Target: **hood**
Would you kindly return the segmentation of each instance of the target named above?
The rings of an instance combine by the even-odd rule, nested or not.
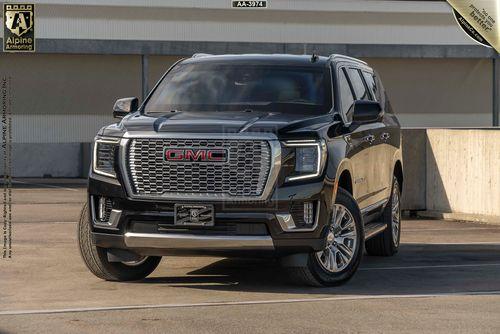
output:
[[[265,112],[188,112],[184,111],[158,115],[144,115],[137,113],[124,118],[120,123],[103,129],[103,135],[118,135],[116,131],[122,132],[151,131],[162,133],[232,133],[257,132],[269,132],[277,134],[287,132],[293,132],[301,130],[314,130],[332,121],[332,117],[330,114],[310,117],[310,115],[291,113]]]

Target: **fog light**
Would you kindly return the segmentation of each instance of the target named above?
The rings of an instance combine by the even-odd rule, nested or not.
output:
[[[303,213],[304,223],[307,225],[312,225],[314,220],[314,207],[313,202],[304,202],[304,209]]]
[[[112,207],[112,203],[110,199],[105,197],[99,197],[98,202],[97,215],[97,219],[102,222],[106,222],[109,220],[110,212]]]
[[[101,222],[102,221],[104,220],[105,210],[105,198],[103,197],[99,197],[98,212],[98,218]]]

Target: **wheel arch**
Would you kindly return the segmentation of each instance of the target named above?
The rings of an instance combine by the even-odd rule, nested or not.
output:
[[[400,189],[401,190],[403,189],[403,185],[404,179],[402,164],[400,160],[397,160],[394,165],[393,175],[397,178]]]
[[[350,161],[346,159],[346,160],[341,161],[337,169],[335,180],[335,194],[337,191],[338,187],[341,187],[347,191],[354,196],[354,184],[352,176],[353,174]]]

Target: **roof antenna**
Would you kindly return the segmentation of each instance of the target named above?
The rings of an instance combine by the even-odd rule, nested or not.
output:
[[[311,60],[310,58],[311,63],[315,63],[318,59],[318,55],[317,55],[313,52],[311,56]]]

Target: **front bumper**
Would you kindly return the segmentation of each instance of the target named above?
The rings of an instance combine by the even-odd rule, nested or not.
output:
[[[240,256],[275,256],[316,251],[324,248],[327,231],[324,224],[329,221],[334,195],[333,181],[324,178],[287,184],[279,181],[266,201],[231,201],[171,200],[140,200],[129,197],[119,172],[117,179],[95,174],[91,171],[89,177],[89,203],[93,203],[94,199],[101,196],[111,199],[113,209],[112,216],[113,222],[112,226],[101,226],[95,222],[95,205],[88,205],[93,222],[93,238],[96,245],[105,248],[127,249],[141,255],[169,255],[182,254]],[[180,228],[174,225],[174,205],[179,203],[200,204],[212,204],[214,208],[214,226],[205,228]],[[283,222],[283,218],[292,211],[292,206],[297,203],[301,205],[306,202],[315,202],[315,214],[314,225],[299,229],[291,229]]]
[[[149,256],[184,255],[246,256],[259,257],[279,256],[298,253],[305,253],[324,249],[324,238],[274,239],[270,236],[240,236],[184,234],[168,233],[170,234],[125,232],[124,234],[116,234],[97,232],[92,232],[94,244],[99,247],[118,249],[126,249],[140,255]]]

